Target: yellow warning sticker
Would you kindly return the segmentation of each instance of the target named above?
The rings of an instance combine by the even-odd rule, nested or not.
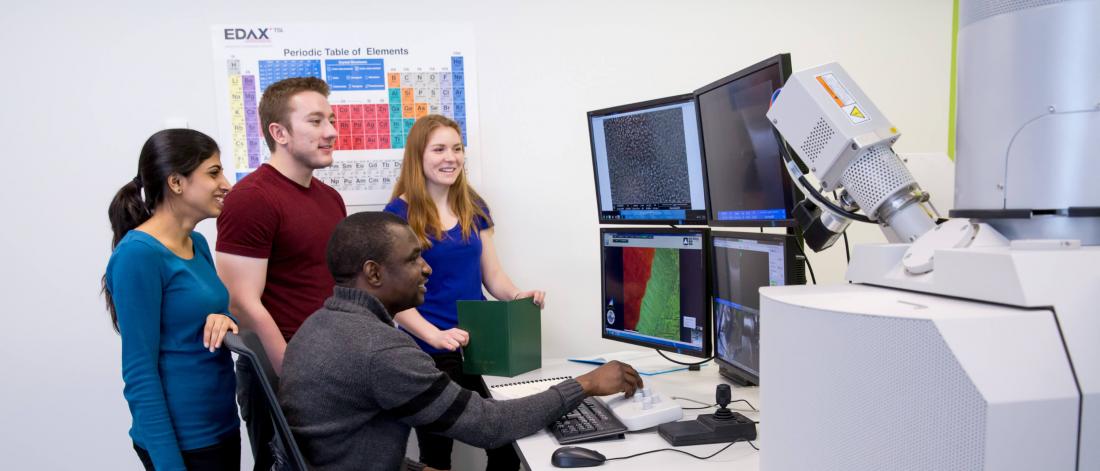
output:
[[[854,124],[859,124],[869,120],[860,107],[858,103],[853,103],[853,104],[843,107],[843,109],[847,115],[850,121]]]

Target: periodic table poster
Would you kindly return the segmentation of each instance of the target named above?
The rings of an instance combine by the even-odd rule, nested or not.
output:
[[[336,115],[338,133],[333,166],[315,171],[314,176],[339,191],[349,206],[386,204],[400,171],[407,133],[417,118],[432,113],[453,118],[461,127],[466,149],[467,176],[475,184],[479,183],[476,66],[472,28],[464,24],[408,23],[319,23],[315,24],[237,24],[212,26],[219,131],[217,136],[227,174],[236,182],[271,158],[263,136],[257,111],[264,90],[272,83],[290,77],[313,76],[327,81],[331,90],[329,100]]]

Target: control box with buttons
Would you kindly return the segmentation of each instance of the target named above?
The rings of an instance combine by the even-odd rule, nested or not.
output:
[[[627,398],[622,393],[611,396],[603,397],[604,401],[614,414],[626,426],[629,431],[635,431],[653,427],[664,423],[677,421],[683,418],[683,411],[682,407],[669,398],[665,398],[651,388],[646,387],[636,391],[633,397]]]

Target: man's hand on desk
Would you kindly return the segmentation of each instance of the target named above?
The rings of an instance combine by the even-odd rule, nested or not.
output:
[[[643,386],[643,382],[639,374],[629,365],[616,361],[611,361],[587,373],[576,378],[587,396],[603,396],[623,392],[629,397],[633,395],[635,391]]]

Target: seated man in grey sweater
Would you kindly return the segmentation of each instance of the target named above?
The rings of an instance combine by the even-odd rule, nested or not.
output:
[[[519,399],[504,401],[487,400],[457,385],[436,368],[431,358],[406,334],[395,328],[390,315],[421,304],[431,269],[421,257],[417,239],[404,220],[390,213],[354,213],[338,225],[327,246],[327,263],[337,283],[333,294],[316,313],[307,319],[287,346],[280,383],[280,400],[294,434],[312,470],[417,469],[417,465],[404,458],[411,426],[422,427],[481,448],[495,448],[537,431],[577,406],[585,396],[613,394],[624,390],[629,396],[643,384],[635,369],[614,361],[575,379],[566,380],[541,393]]]

